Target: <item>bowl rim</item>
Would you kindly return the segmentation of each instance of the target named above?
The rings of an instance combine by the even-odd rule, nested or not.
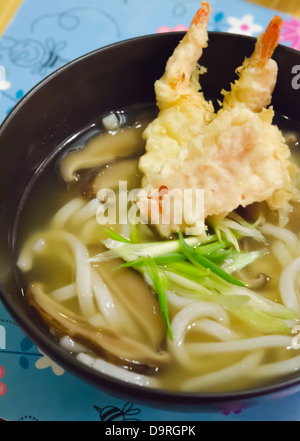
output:
[[[218,393],[189,392],[172,390],[151,388],[124,381],[101,372],[86,365],[68,354],[58,343],[51,340],[46,335],[37,333],[36,325],[17,309],[10,304],[9,297],[2,288],[0,281],[0,299],[11,316],[15,319],[17,324],[24,333],[54,361],[84,381],[104,390],[135,398],[160,407],[170,406],[187,405],[186,411],[190,411],[190,404],[193,408],[196,406],[214,403],[221,404],[258,398],[273,395],[300,385],[300,376],[280,381],[270,385],[246,390]],[[75,65],[94,55],[111,50],[115,50],[119,47],[141,41],[155,39],[168,38],[172,35],[179,38],[184,35],[185,31],[156,33],[138,36],[118,41],[90,51],[66,63],[43,78],[24,94],[0,124],[0,135],[7,125],[11,123],[19,109],[35,94],[53,78],[70,69]],[[255,42],[256,37],[233,33],[214,31],[209,31],[207,34],[232,39],[240,39]],[[277,46],[285,51],[298,55],[300,65],[300,52],[283,44]]]
[[[1,131],[22,105],[29,99],[31,95],[36,93],[39,89],[49,82],[54,77],[87,58],[99,53],[110,50],[113,50],[121,46],[141,41],[159,38],[168,38],[170,35],[180,37],[185,35],[186,31],[172,31],[168,32],[154,33],[129,38],[111,43],[88,52],[73,59],[48,74],[39,81],[24,94],[0,123],[0,134],[1,136]],[[223,37],[236,39],[236,38],[255,43],[257,37],[242,34],[220,31],[208,31],[208,35],[220,36]],[[281,49],[299,56],[300,55],[300,51],[283,44],[279,43],[275,51],[281,48]]]

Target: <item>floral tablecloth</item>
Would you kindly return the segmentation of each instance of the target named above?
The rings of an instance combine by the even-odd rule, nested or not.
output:
[[[19,10],[5,31],[0,41],[0,123],[24,94],[45,76],[67,62],[87,52],[114,42],[141,35],[187,29],[193,15],[200,4],[199,0],[24,0]],[[300,420],[300,395],[296,394],[257,405],[248,409],[226,408],[221,412],[190,413],[152,408],[111,396],[87,384],[65,371],[40,352],[38,348],[26,337],[0,303],[0,419],[14,421],[100,421],[108,418],[126,420],[133,418],[145,421],[157,421],[284,420]],[[213,11],[208,30],[239,33],[257,36],[267,25],[274,11],[240,0],[210,0]],[[290,16],[281,13],[284,21],[281,43],[300,50],[300,21]]]

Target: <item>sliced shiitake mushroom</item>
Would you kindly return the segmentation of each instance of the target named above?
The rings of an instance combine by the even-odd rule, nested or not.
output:
[[[125,367],[133,371],[146,375],[152,375],[169,362],[170,358],[169,354],[160,350],[155,351],[140,342],[135,341],[131,338],[118,334],[109,329],[93,327],[89,322],[72,312],[64,306],[58,303],[45,293],[41,284],[37,283],[32,283],[27,290],[27,297],[29,304],[33,306],[47,324],[49,328],[54,328],[57,334],[61,336],[67,335],[75,341],[82,344],[98,356],[116,365]]]

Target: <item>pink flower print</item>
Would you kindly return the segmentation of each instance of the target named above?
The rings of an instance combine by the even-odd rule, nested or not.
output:
[[[158,27],[157,31],[155,32],[159,33],[172,32],[183,31],[187,31],[188,29],[189,28],[185,25],[179,24],[172,28],[168,26],[162,26]]]
[[[230,413],[235,413],[233,414],[239,415],[242,411],[242,409],[239,404],[234,403],[230,403],[223,409],[222,414],[226,416],[230,415]]]
[[[5,383],[4,385],[1,381],[0,383],[0,397],[4,395],[6,392],[6,388]],[[5,372],[4,368],[1,365],[0,367],[0,379],[4,376]]]
[[[241,413],[241,409],[230,410],[226,409],[227,410],[222,411],[222,414],[226,416],[230,414],[232,412],[235,414],[239,414]]]
[[[290,21],[283,21],[283,28],[279,41],[282,42],[291,42],[291,47],[297,50],[300,50],[300,20],[293,18],[292,17]]]
[[[252,35],[258,34],[262,32],[263,28],[261,25],[254,22],[254,16],[250,14],[247,14],[240,18],[234,17],[232,16],[228,17],[227,21],[230,26],[230,27],[227,32],[233,33],[254,36]]]

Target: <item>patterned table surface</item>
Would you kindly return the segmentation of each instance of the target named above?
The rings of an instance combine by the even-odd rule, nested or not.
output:
[[[0,39],[0,122],[23,95],[45,76],[68,61],[90,51],[114,42],[141,35],[186,29],[199,5],[199,0],[25,0]],[[159,410],[114,397],[94,388],[62,369],[41,353],[38,349],[23,333],[0,303],[0,419],[15,421],[23,420],[58,421],[90,421],[103,420],[110,414],[112,418],[127,420],[131,418],[147,421],[179,421],[262,420],[300,420],[300,395],[296,394],[257,405],[247,409],[226,408],[223,412],[187,413],[167,409]],[[210,0],[213,10],[208,30],[242,33],[257,36],[267,24],[274,11],[240,0]],[[300,50],[300,21],[288,15],[282,14],[284,25],[281,43]]]

